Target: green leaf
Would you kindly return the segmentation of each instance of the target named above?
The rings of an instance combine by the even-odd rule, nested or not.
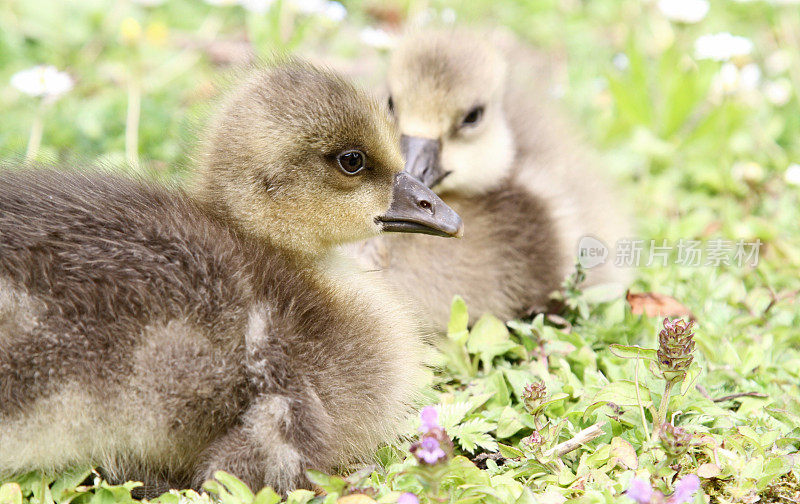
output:
[[[543,411],[549,407],[555,404],[563,401],[569,398],[569,395],[565,393],[556,393],[551,396],[545,401],[540,404],[533,413],[535,414],[540,411]]]
[[[651,401],[650,392],[641,382],[638,386],[639,395],[637,400],[637,386],[633,381],[625,380],[620,380],[607,385],[596,394],[592,401],[593,403],[604,402],[610,402],[619,405],[631,406],[638,405],[640,400],[642,405],[646,407]]]
[[[474,408],[474,404],[470,401],[461,401],[449,404],[440,404],[435,407],[438,414],[438,423],[446,430],[450,430],[463,420],[470,411]]]
[[[756,485],[759,490],[764,490],[765,488],[779,477],[791,471],[793,466],[792,462],[786,457],[779,456],[768,460],[763,466],[762,472],[763,476],[759,478]]]
[[[513,407],[508,406],[504,408],[498,421],[496,434],[498,439],[504,439],[512,436],[525,427],[525,426],[520,420],[520,415]]]
[[[522,402],[522,398],[526,386],[538,379],[529,371],[505,368],[503,372],[507,379],[518,402]]]
[[[84,492],[75,492],[75,488],[83,482],[92,472],[90,467],[78,468],[69,470],[61,474],[55,482],[51,486],[51,492],[55,501],[61,504],[66,504],[77,496]]]
[[[686,374],[681,384],[680,391],[681,395],[685,395],[690,388],[694,385],[694,383],[700,374],[702,370],[697,362],[693,362],[687,370]]]
[[[498,448],[500,453],[503,457],[512,459],[521,458],[524,456],[524,452],[518,448],[500,443],[498,443]]]
[[[214,474],[214,478],[224,485],[229,492],[242,504],[251,504],[255,496],[246,484],[234,476],[224,471],[216,471]]]
[[[611,344],[609,347],[609,351],[616,356],[627,359],[643,359],[657,361],[657,350],[635,346],[622,345],[616,344]]]
[[[295,490],[288,494],[286,501],[286,504],[306,504],[314,498],[315,494],[313,491],[305,490],[301,489],[299,490]]]
[[[489,314],[485,314],[477,321],[470,334],[467,344],[467,349],[470,353],[479,355],[485,370],[491,369],[492,360],[496,357],[502,355],[511,350],[519,346],[510,339],[510,334],[504,323],[497,318]]]
[[[6,483],[0,486],[0,504],[22,504],[22,493],[19,484],[13,482],[9,482],[11,483]]]
[[[490,373],[485,382],[486,390],[487,393],[492,394],[488,402],[487,400],[487,409],[491,409],[494,407],[503,407],[507,406],[511,403],[510,396],[510,392],[503,373],[500,371],[496,370]]]
[[[466,304],[460,296],[455,296],[452,301],[451,306],[451,314],[447,329],[447,337],[460,345],[464,345],[469,337],[469,333],[468,328],[469,318]]]
[[[496,428],[497,426],[481,418],[474,418],[458,425],[452,429],[448,431],[458,442],[463,449],[473,454],[477,446],[489,451],[498,451],[497,443],[488,433]]]
[[[216,480],[208,480],[203,485],[203,489],[216,496],[222,504],[241,504],[240,500],[227,491],[223,484]]]
[[[308,470],[307,474],[312,483],[313,483],[319,487],[327,493],[341,493],[346,488],[347,483],[343,478],[326,474],[318,471]]]
[[[89,502],[91,504],[116,504],[117,500],[114,495],[109,489],[105,488],[97,488],[91,498]]]

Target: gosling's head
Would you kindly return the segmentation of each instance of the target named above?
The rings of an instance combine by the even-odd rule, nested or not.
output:
[[[203,199],[245,232],[300,255],[318,255],[337,245],[388,231],[426,233],[447,236],[461,235],[461,219],[426,187],[403,172],[403,161],[398,145],[396,129],[383,106],[336,75],[303,62],[292,60],[255,72],[230,95],[214,118],[206,143],[200,182]]]
[[[430,31],[409,35],[393,53],[388,73],[389,107],[396,118],[402,135],[401,142],[408,172],[439,192],[453,191],[472,193],[488,190],[500,183],[509,172],[514,154],[514,140],[502,108],[506,76],[506,62],[497,51],[474,35],[456,31]]]

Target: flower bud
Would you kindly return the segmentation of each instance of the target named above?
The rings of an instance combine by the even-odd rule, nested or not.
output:
[[[695,347],[693,326],[694,321],[687,322],[681,318],[669,321],[666,317],[663,323],[664,327],[659,334],[658,365],[665,379],[670,381],[682,379],[693,360],[692,353]]]
[[[534,415],[537,413],[546,398],[546,387],[543,381],[536,383],[532,383],[525,387],[522,397],[524,405],[528,412]]]
[[[675,459],[687,453],[692,440],[692,435],[683,428],[677,427],[667,421],[661,428],[659,432],[659,437],[662,447],[670,459]]]

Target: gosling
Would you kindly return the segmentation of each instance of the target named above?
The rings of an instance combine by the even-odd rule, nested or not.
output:
[[[404,173],[396,130],[383,106],[334,74],[295,60],[253,72],[224,102],[208,133],[196,194],[106,174],[14,168],[2,172],[0,188],[0,473],[14,474],[30,470],[58,471],[77,464],[97,464],[114,480],[142,480],[150,496],[171,488],[198,487],[218,470],[229,471],[255,489],[268,485],[282,492],[309,485],[306,469],[329,470],[370,455],[379,444],[393,440],[425,377],[425,346],[419,329],[403,315],[407,312],[378,284],[365,285],[332,251],[336,245],[385,232],[415,232],[449,236],[461,234],[461,220],[433,192]]]
[[[371,241],[359,252],[366,263],[383,270],[390,281],[417,299],[419,305],[426,308],[433,324],[440,329],[446,327],[452,296],[463,295],[473,319],[487,311],[507,320],[534,311],[545,311],[567,275],[574,272],[580,239],[585,236],[601,239],[609,248],[627,233],[628,221],[594,161],[545,97],[537,76],[526,73],[529,68],[515,65],[511,54],[504,54],[484,37],[465,31],[425,31],[406,37],[392,55],[388,72],[388,105],[399,125],[407,171],[432,188],[463,217],[466,231],[464,240],[442,242],[409,236],[387,237]],[[585,286],[614,282],[621,293],[630,273],[613,266],[611,256],[603,266],[588,270]]]

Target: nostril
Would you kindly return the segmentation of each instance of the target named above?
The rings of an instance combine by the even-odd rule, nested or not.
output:
[[[432,213],[432,204],[427,200],[422,200],[418,201],[418,205],[422,208]]]

